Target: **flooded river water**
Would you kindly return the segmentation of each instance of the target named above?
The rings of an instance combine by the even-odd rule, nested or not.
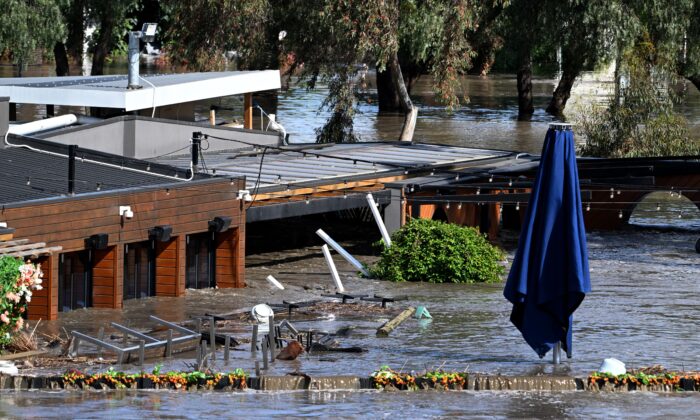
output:
[[[632,368],[659,364],[674,370],[700,370],[700,256],[693,248],[700,235],[700,213],[691,203],[663,198],[663,212],[644,205],[632,219],[636,226],[623,231],[588,233],[592,290],[574,316],[574,357],[559,367],[556,372],[581,376],[596,369],[605,357],[616,357]],[[624,394],[485,392],[301,392],[183,393],[145,392],[13,392],[0,394],[0,417],[60,417],[103,418],[106,409],[113,418],[161,417],[304,416],[365,417],[440,417],[447,416],[560,418],[567,417],[607,417],[690,416],[700,405],[698,393],[669,395],[645,393]],[[359,355],[310,354],[292,362],[275,362],[270,373],[281,374],[297,370],[313,375],[353,374],[366,376],[383,364],[406,371],[438,368],[509,374],[548,374],[554,371],[549,359],[539,360],[509,321],[510,307],[502,295],[503,284],[475,285],[396,284],[355,278],[352,266],[335,259],[348,291],[408,296],[408,301],[396,305],[425,305],[433,316],[432,321],[409,320],[385,339],[375,339],[374,329],[387,318],[380,314],[361,317],[341,316],[293,321],[304,327],[334,331],[343,326],[356,327],[341,345],[366,347],[367,352]],[[133,326],[143,325],[150,313],[176,322],[205,312],[220,313],[262,302],[310,299],[332,286],[320,248],[314,246],[249,255],[246,272],[249,289],[189,291],[184,298],[150,298],[126,302],[124,311],[82,310],[61,314],[59,321],[41,323],[42,332],[59,332],[63,327],[92,333],[111,320]],[[531,122],[518,121],[513,77],[466,78],[472,103],[450,116],[433,103],[426,83],[417,85],[416,98],[421,107],[416,136],[423,141],[539,153],[549,117],[538,111]],[[322,94],[295,87],[281,96],[277,114],[295,141],[313,141],[313,128],[323,123],[323,115],[315,113]],[[376,116],[375,105],[363,103],[356,128],[364,140],[394,139],[403,119],[395,115]],[[380,236],[370,224],[342,243],[364,262],[374,261],[366,245]],[[254,363],[246,345],[232,353],[231,368],[241,367],[251,373]],[[683,109],[693,125],[700,121],[700,94],[690,92]],[[543,108],[554,83],[550,78],[536,81],[536,106]],[[518,233],[504,232],[498,240],[512,258]],[[288,290],[273,292],[263,280],[270,273],[287,286]],[[597,97],[595,92],[582,83],[574,98]],[[320,219],[307,227],[309,236],[326,222]],[[184,368],[190,360],[174,360],[167,368]],[[249,330],[241,327],[239,335],[249,335]]]

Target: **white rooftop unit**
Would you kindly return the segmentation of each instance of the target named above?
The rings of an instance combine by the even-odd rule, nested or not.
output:
[[[79,106],[122,109],[128,112],[155,107],[160,107],[208,99],[277,89],[281,87],[279,70],[258,71],[211,72],[155,75],[142,76],[143,89],[127,90],[128,75],[9,78],[0,78],[0,96],[10,97],[9,102],[23,104],[38,104],[68,106]]]

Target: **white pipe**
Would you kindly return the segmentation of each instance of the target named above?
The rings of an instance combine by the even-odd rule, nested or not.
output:
[[[78,119],[76,115],[72,114],[67,114],[59,116],[35,121],[33,121],[28,123],[15,125],[10,126],[8,131],[10,134],[21,135],[26,135],[47,130],[65,127],[77,123]]]
[[[283,285],[276,279],[271,275],[268,275],[265,279],[275,287],[281,290],[283,290],[285,289]]]
[[[322,229],[318,229],[316,232],[318,236],[322,239],[344,258],[347,261],[354,266],[368,278],[370,274],[363,264],[353,257],[336,242],[327,235]]]
[[[386,249],[391,246],[391,239],[379,212],[377,205],[372,195],[373,194],[367,194],[367,200],[371,210],[384,241]]]
[[[322,247],[322,250],[327,263],[331,272],[331,275],[334,282],[339,293],[344,293],[345,290],[340,279],[335,265],[328,247],[325,243]]]

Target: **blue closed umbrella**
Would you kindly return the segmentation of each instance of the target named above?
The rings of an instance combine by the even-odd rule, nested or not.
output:
[[[532,190],[516,253],[503,294],[513,305],[511,321],[521,332],[526,341],[541,358],[559,342],[571,358],[572,332],[572,315],[590,290],[590,283],[587,250],[573,135],[569,127],[560,124],[557,130],[551,125],[546,135],[536,178]]]

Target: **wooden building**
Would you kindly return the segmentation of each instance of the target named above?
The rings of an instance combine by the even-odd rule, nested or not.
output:
[[[34,255],[44,271],[44,290],[35,292],[27,313],[30,319],[56,319],[59,312],[85,307],[106,308],[122,308],[124,300],[149,296],[182,296],[187,288],[244,287],[244,244],[245,232],[244,201],[238,198],[238,191],[244,187],[244,178],[217,178],[201,175],[190,177],[190,173],[168,166],[80,149],[75,155],[71,184],[68,146],[26,140],[33,149],[6,146],[0,149],[0,171],[3,181],[0,185],[1,222],[13,229],[15,237],[42,244],[47,249],[61,251]],[[11,135],[9,140],[16,142],[23,140]],[[44,152],[36,151],[43,146]]]

